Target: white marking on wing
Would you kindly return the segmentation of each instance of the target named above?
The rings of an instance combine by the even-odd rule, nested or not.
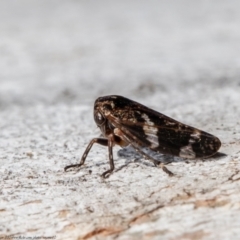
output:
[[[147,140],[150,141],[151,145],[150,147],[153,148],[155,148],[159,146],[159,142],[157,134],[158,132],[158,128],[154,127],[154,124],[146,114],[142,114],[142,116],[146,122],[147,125],[144,125],[143,128],[144,132],[147,137]]]
[[[191,143],[188,143],[190,144],[181,148],[180,147],[180,151],[179,156],[183,158],[196,158],[196,153],[193,151]]]

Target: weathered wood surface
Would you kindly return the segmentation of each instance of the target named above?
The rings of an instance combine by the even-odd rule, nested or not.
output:
[[[239,2],[219,1],[216,5],[212,2],[181,1],[177,3],[121,1],[114,4],[106,1],[43,1],[39,2],[25,1],[0,2],[0,52],[0,178],[0,239],[23,237],[43,239],[47,237],[57,239],[240,239],[240,90],[239,59],[240,25]],[[64,173],[64,166],[78,162],[88,142],[100,133],[93,121],[92,109],[95,98],[106,94],[120,94],[140,102],[178,120],[209,132],[219,137],[222,141],[221,153],[207,160],[187,161],[176,159],[167,167],[176,174],[171,178],[147,161],[135,160],[135,156],[123,158],[117,154],[119,148],[115,148],[114,153],[116,171],[105,181],[99,175],[109,168],[107,148],[95,145],[81,170]],[[127,149],[122,154],[128,155]]]

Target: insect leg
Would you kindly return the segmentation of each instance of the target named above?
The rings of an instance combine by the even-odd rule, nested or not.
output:
[[[66,166],[64,169],[64,171],[65,171],[70,168],[73,168],[82,166],[84,163],[86,158],[94,143],[97,143],[104,146],[108,146],[108,139],[100,138],[95,138],[91,140],[86,149],[83,155],[79,164],[75,164]]]
[[[166,166],[165,167],[164,163],[160,163],[150,156],[148,155],[139,148],[138,145],[134,144],[130,139],[131,138],[129,138],[127,133],[123,134],[123,133],[120,128],[115,128],[114,133],[118,136],[125,142],[131,145],[134,149],[145,157],[145,158],[153,163],[154,163],[155,166],[160,166],[164,172],[165,172],[170,176],[174,175],[173,174],[172,172],[168,170]]]
[[[173,176],[174,174],[169,170],[167,168],[164,163],[160,162],[160,163],[150,156],[148,155],[144,152],[138,147],[132,144],[130,145],[133,146],[135,150],[141,154],[145,157],[146,157],[146,159],[152,162],[153,162],[156,167],[159,166],[161,167],[163,171],[167,173],[169,176]]]
[[[114,169],[114,165],[113,156],[112,150],[114,143],[114,136],[111,135],[108,140],[108,144],[109,158],[110,169],[104,172],[102,175],[103,178],[108,178]]]

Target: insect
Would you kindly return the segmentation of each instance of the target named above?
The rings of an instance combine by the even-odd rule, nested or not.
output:
[[[94,108],[94,119],[104,136],[104,138],[93,138],[88,145],[81,159],[79,164],[70,165],[65,167],[64,170],[71,168],[79,167],[83,165],[90,150],[95,143],[97,143],[108,147],[110,168],[102,174],[102,178],[106,178],[114,171],[114,163],[112,149],[115,144],[120,145],[122,147],[130,145],[138,152],[153,163],[156,166],[160,166],[164,171],[170,175],[173,173],[169,171],[164,164],[156,160],[141,150],[146,147],[159,153],[191,159],[200,158],[205,158],[213,155],[217,152],[221,145],[220,139],[208,133],[193,127],[186,125],[134,101],[118,95],[112,95],[108,96],[100,97],[95,101]]]

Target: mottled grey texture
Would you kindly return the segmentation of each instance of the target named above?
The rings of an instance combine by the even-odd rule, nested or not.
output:
[[[0,237],[11,235],[29,237],[54,236],[58,239],[80,239],[91,237],[95,239],[240,239],[240,194],[239,190],[240,170],[240,47],[240,1],[232,1],[107,1],[11,0],[0,2],[0,187]],[[95,97],[108,94],[120,94],[133,99],[185,123],[214,134],[222,140],[221,152],[226,155],[218,155],[205,161],[184,161],[179,159],[167,166],[176,175],[171,178],[148,162],[141,159],[125,150],[117,154],[118,146],[114,151],[116,171],[107,180],[101,179],[100,174],[109,168],[107,148],[95,145],[87,158],[85,166],[79,171],[63,172],[64,166],[78,162],[89,141],[100,134],[93,120],[92,110]]]

